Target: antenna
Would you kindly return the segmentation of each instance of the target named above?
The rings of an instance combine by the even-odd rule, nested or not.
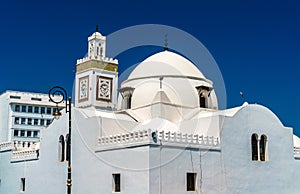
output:
[[[99,27],[97,23],[96,28],[96,32],[99,32]]]
[[[244,103],[244,94],[241,90],[240,93],[242,99],[242,103]]]
[[[168,49],[168,34],[165,34],[165,40],[164,47],[165,45],[164,50],[167,51]]]

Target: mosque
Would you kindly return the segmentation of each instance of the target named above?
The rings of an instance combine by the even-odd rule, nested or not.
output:
[[[164,194],[229,193],[289,193],[300,193],[300,139],[294,135],[292,128],[284,126],[275,114],[264,106],[245,103],[241,106],[219,111],[217,97],[212,80],[207,79],[194,64],[183,56],[167,50],[152,55],[139,64],[118,89],[118,60],[106,57],[106,37],[96,31],[88,39],[88,55],[84,58],[77,60],[76,71],[75,102],[72,108],[72,144],[68,147],[68,114],[62,109],[62,116],[41,132],[40,142],[30,147],[17,146],[12,142],[0,142],[0,194],[17,194],[66,193],[66,186],[68,159],[72,159],[72,194],[105,194],[112,193],[135,194]],[[71,156],[67,153],[71,146]]]

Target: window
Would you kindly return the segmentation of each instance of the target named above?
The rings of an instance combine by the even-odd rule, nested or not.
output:
[[[25,136],[25,130],[21,130],[20,136],[23,137]]]
[[[252,160],[257,161],[258,159],[258,135],[256,134],[252,134],[251,138],[252,154]]]
[[[41,101],[43,99],[39,98],[31,98],[31,100],[36,101]]]
[[[31,113],[33,112],[33,107],[32,106],[28,106],[28,112]]]
[[[39,113],[39,107],[34,107],[34,113]]]
[[[267,143],[267,139],[266,135],[261,135],[260,144],[260,161],[266,161],[266,151]]]
[[[122,109],[131,109],[132,103],[132,95],[134,91],[134,88],[126,87],[125,88],[121,88],[120,91],[123,98],[122,105]]]
[[[51,114],[51,108],[48,107],[47,110],[47,114]]]
[[[38,131],[33,131],[33,137],[37,138],[38,136]]]
[[[21,99],[21,97],[19,96],[10,96],[10,99]]]
[[[267,152],[268,144],[267,140],[267,136],[263,134],[263,136],[262,134],[259,140],[258,137],[260,137],[256,134],[252,134],[251,138],[252,156],[252,160],[255,161],[267,161],[268,159]]]
[[[196,191],[196,187],[197,173],[187,173],[187,191]]]
[[[14,135],[16,138],[19,134],[18,135],[19,131],[18,130],[14,130]]]
[[[59,161],[62,162],[65,160],[65,144],[64,137],[62,134],[59,138],[59,146],[58,153]]]
[[[21,110],[22,112],[26,112],[26,106],[23,105]]]
[[[56,107],[51,110],[53,110],[53,114],[56,110]],[[60,111],[60,110],[59,109],[59,111]]]
[[[67,134],[66,137],[66,160],[69,161],[71,156],[70,153],[71,155],[70,151],[71,147],[71,142],[69,134]]]
[[[113,181],[112,185],[113,183],[113,192],[120,192],[121,190],[120,174],[119,173],[117,174],[112,174]]]
[[[45,114],[45,107],[41,107],[41,114]]]
[[[20,105],[15,105],[15,112],[20,112]]]
[[[27,131],[27,137],[32,137],[32,131]]]
[[[25,192],[25,178],[21,178],[21,183],[20,188],[21,192]]]
[[[32,119],[30,118],[28,118],[27,123],[28,125],[32,125]]]
[[[210,94],[211,88],[204,86],[200,86],[196,87],[196,88],[198,92],[199,98],[199,104],[201,108],[208,108],[208,101]]]
[[[206,108],[206,99],[202,93],[200,96],[200,107],[205,108]]]
[[[45,120],[43,119],[40,120],[40,125],[43,126],[44,126],[45,122]]]
[[[51,124],[51,120],[49,118],[48,120],[47,118],[46,123],[47,126]]]
[[[38,119],[34,119],[34,125],[38,125]]]
[[[26,123],[26,119],[25,118],[21,118],[21,124],[25,124]]]
[[[20,120],[20,118],[19,117],[15,117],[15,122],[14,120],[15,124],[19,124]]]

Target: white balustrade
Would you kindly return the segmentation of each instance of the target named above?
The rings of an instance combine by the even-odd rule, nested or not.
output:
[[[4,142],[0,143],[0,152],[9,151],[13,149],[14,147],[13,142],[9,141],[10,142]]]
[[[100,137],[98,141],[100,147],[110,147],[115,144],[115,145],[122,146],[136,145],[136,143],[143,144],[162,144],[174,146],[182,146],[189,147],[187,146],[198,147],[202,147],[206,149],[214,148],[215,149],[219,149],[220,144],[219,139],[212,136],[208,136],[204,137],[202,135],[194,134],[189,134],[185,133],[185,134],[175,132],[171,132],[159,131],[161,132],[154,131],[156,134],[157,141],[154,141],[152,135],[153,131],[149,130],[145,130],[128,133],[124,134],[112,135],[104,137]]]
[[[13,151],[11,157],[11,162],[16,162],[30,160],[37,160],[38,158],[38,150],[32,149],[27,149],[29,150]]]

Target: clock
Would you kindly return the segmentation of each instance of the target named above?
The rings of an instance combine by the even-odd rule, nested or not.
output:
[[[111,102],[112,100],[112,78],[102,76],[98,76],[97,81],[97,94],[96,99],[99,101],[104,101]]]
[[[89,82],[89,78],[88,76],[84,76],[86,77],[79,78],[79,102],[87,101],[88,99],[88,94]]]

